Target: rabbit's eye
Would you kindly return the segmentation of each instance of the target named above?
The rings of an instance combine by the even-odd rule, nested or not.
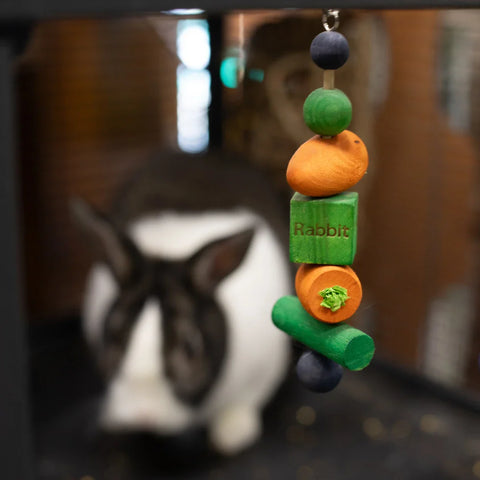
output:
[[[189,337],[190,338],[185,338],[181,345],[188,359],[192,360],[200,356],[202,352],[202,346],[201,339],[194,337],[199,337],[196,334],[193,338]]]
[[[203,340],[198,328],[195,328],[191,321],[184,319],[178,319],[175,327],[176,333],[177,347],[187,358],[191,360],[201,355],[203,350]]]
[[[195,347],[194,346],[190,341],[186,340],[185,342],[184,340],[182,347],[186,354],[186,355],[189,359],[193,359],[195,357],[196,353]]]
[[[184,387],[188,390],[195,389],[198,382],[203,381],[205,367],[204,362],[204,347],[202,337],[198,329],[193,326],[189,320],[185,319],[179,319],[176,323],[175,334],[176,339],[167,361],[169,369],[171,373],[177,382],[185,383]]]
[[[180,342],[180,348],[184,353],[189,360],[192,360],[200,356],[202,352],[202,345],[203,347],[202,339],[197,330],[191,330],[188,335],[182,335]]]

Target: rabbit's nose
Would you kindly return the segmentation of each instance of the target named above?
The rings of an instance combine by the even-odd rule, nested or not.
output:
[[[146,409],[141,409],[137,411],[133,420],[135,424],[139,426],[139,427],[148,428],[155,424],[155,417],[152,411],[145,408]]]

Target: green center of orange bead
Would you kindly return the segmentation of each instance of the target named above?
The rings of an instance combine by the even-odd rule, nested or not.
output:
[[[346,288],[336,285],[325,289],[318,293],[323,299],[321,306],[328,308],[333,312],[335,312],[345,305],[345,301],[349,299]]]

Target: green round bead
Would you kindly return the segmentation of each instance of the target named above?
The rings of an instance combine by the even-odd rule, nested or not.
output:
[[[333,136],[338,134],[347,128],[351,121],[352,115],[352,106],[350,101],[346,95],[340,90],[319,88],[310,93],[305,102],[303,108],[303,114],[306,125],[314,132],[323,136]]]

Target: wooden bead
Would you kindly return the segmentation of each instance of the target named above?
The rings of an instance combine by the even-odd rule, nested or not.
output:
[[[311,43],[310,50],[310,54],[312,59],[316,65],[323,69],[337,69],[343,65],[347,60],[349,56],[349,47],[347,39],[340,33],[333,31],[325,31],[316,36]]]
[[[339,323],[351,317],[356,311],[361,303],[362,295],[362,289],[360,281],[354,271],[349,266],[337,266],[331,265],[323,266],[302,264],[298,270],[295,279],[295,287],[298,298],[307,312],[315,318],[323,322],[330,323]],[[319,294],[326,289],[334,286],[340,286],[347,290],[348,299],[342,307],[335,311],[322,305],[324,298]]]
[[[320,322],[308,314],[296,296],[284,296],[277,301],[272,312],[273,323],[280,329],[301,343],[348,369],[355,371],[361,370],[369,364],[373,356],[375,348],[372,338],[361,331],[345,323],[331,324]]]
[[[319,393],[326,393],[334,389],[339,383],[343,375],[343,370],[341,366],[328,358],[316,352],[310,351],[306,351],[299,359],[296,366],[296,373],[301,383],[310,390]]]
[[[324,197],[334,195],[344,191],[356,184],[365,174],[368,164],[368,155],[365,145],[357,135],[350,131],[346,130],[331,138],[323,138],[319,136],[315,136],[301,145],[290,159],[286,174],[287,181],[292,189],[307,196],[316,197]]]
[[[350,101],[346,95],[339,89],[330,89],[318,88],[309,94],[304,103],[303,110],[303,114],[305,123],[313,132],[323,136],[333,136],[339,134],[349,126],[352,118],[352,106]]]
[[[358,193],[354,192],[346,192],[326,198],[316,198],[308,197],[296,192],[290,202],[290,238],[289,249],[291,261],[297,263],[305,263],[339,265],[351,265],[355,257],[357,240]]]

